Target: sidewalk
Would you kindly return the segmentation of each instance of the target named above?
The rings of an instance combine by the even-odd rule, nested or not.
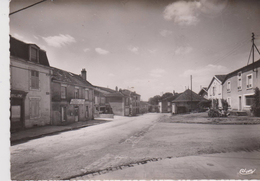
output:
[[[10,137],[11,145],[17,144],[28,141],[29,140],[38,138],[49,135],[58,134],[56,133],[67,131],[81,128],[95,125],[109,122],[112,120],[104,119],[94,119],[96,120],[92,120],[81,122],[77,122],[66,125],[52,126],[46,126],[31,128],[27,129],[12,133]]]
[[[255,151],[251,152],[239,152],[225,153],[211,154],[195,156],[191,156],[175,158],[166,158],[162,160],[156,161],[152,161],[142,164],[132,164],[130,167],[122,166],[114,171],[103,171],[81,177],[81,179],[102,180],[102,179],[117,180],[130,180],[144,179],[148,180],[153,179],[175,179],[173,180],[182,179],[240,179],[260,179],[260,151]],[[251,175],[249,173],[251,168]]]

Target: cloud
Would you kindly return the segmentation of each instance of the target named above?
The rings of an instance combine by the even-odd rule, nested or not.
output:
[[[136,54],[138,54],[139,48],[140,47],[130,47],[127,49]]]
[[[166,37],[172,34],[172,31],[168,30],[163,30],[161,31],[160,32],[161,36]]]
[[[194,1],[190,2],[184,1],[177,1],[167,6],[164,11],[164,18],[167,20],[174,20],[174,22],[180,25],[196,25],[199,21],[199,19],[197,17],[196,10],[200,8],[202,3]]]
[[[193,50],[193,48],[189,46],[185,47],[180,47],[175,50],[175,54],[178,55],[185,55],[191,53]]]
[[[201,6],[200,11],[205,14],[208,15],[213,16],[217,15],[221,13],[227,8],[229,0],[200,0],[201,4]]]
[[[100,54],[104,55],[109,53],[110,52],[101,48],[95,48],[95,51]]]
[[[42,37],[45,42],[50,46],[56,47],[57,48],[61,48],[59,47],[65,46],[72,43],[75,43],[76,41],[73,37],[67,34],[65,35],[61,34],[57,36]]]
[[[116,75],[112,73],[109,73],[108,76],[113,77]]]
[[[142,69],[139,67],[137,67],[133,70],[138,71]]]
[[[87,52],[91,50],[88,48],[86,48],[82,51]]]
[[[163,69],[157,68],[158,69],[154,69],[150,71],[150,76],[158,78],[158,77],[162,77],[163,74],[167,72]]]
[[[34,35],[33,36],[34,38],[38,40],[40,38]]]
[[[212,76],[219,74],[224,74],[228,72],[228,71],[227,67],[221,66],[223,65],[217,65],[209,64],[206,66],[198,69],[192,70],[190,69],[183,72],[184,73],[179,76],[184,77],[189,77],[191,75],[198,77],[208,77],[212,78]]]

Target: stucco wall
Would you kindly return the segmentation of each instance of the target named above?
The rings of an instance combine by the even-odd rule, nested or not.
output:
[[[260,70],[259,67],[257,72],[254,72],[251,70],[243,72],[242,73],[242,90],[238,90],[238,86],[237,79],[238,81],[237,75],[235,75],[229,78],[224,82],[223,87],[223,98],[226,99],[231,99],[231,103],[230,108],[232,110],[239,110],[239,97],[241,97],[241,107],[243,111],[245,111],[249,112],[250,110],[250,106],[246,106],[246,101],[245,96],[248,95],[253,95],[254,93],[254,88],[259,87],[260,87],[260,74],[259,72]],[[248,74],[252,74],[253,76],[253,88],[248,89],[246,83],[246,79]],[[231,84],[231,91],[228,92],[227,89],[227,84],[230,80]]]
[[[47,125],[51,123],[51,112],[50,108],[51,104],[50,99],[50,71],[48,67],[43,66],[30,62],[25,61],[14,57],[10,57],[10,66],[11,78],[10,83],[11,81],[11,90],[20,90],[28,92],[25,98],[24,107],[25,107],[24,114],[25,118],[24,123],[24,127],[27,128],[35,126],[40,126]],[[33,119],[30,115],[30,100],[33,98],[37,98],[39,101],[39,117]],[[35,90],[31,89],[30,84],[31,78],[31,70],[39,71],[39,89]]]

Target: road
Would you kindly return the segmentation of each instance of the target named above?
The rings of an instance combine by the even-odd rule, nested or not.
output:
[[[151,113],[136,117],[116,117],[112,122],[84,128],[78,130],[65,132],[55,135],[32,140],[23,144],[15,145],[10,148],[11,152],[11,180],[35,180],[46,179],[55,180],[79,178],[90,173],[108,168],[112,169],[121,165],[125,165],[151,159],[164,159],[168,157],[183,157],[193,155],[240,151],[242,150],[247,151],[255,150],[260,148],[260,125],[229,125],[195,124],[170,123],[162,121],[170,116],[162,114]]]

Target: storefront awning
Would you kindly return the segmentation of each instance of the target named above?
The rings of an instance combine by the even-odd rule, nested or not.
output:
[[[71,99],[70,105],[71,104],[78,105],[85,104],[85,99]]]
[[[11,98],[25,98],[25,97],[28,92],[23,91],[19,90],[11,90]]]

